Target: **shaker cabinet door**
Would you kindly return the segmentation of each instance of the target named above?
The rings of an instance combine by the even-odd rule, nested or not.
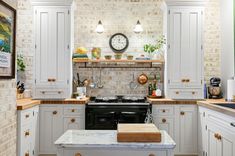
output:
[[[70,20],[67,8],[61,8],[57,9],[49,8],[44,8],[42,9],[36,9],[36,20],[35,22],[36,28],[36,83],[37,85],[48,86],[46,85],[62,86],[66,86],[68,78],[69,70],[69,60],[70,56],[69,45],[70,28],[69,26]]]
[[[55,154],[56,152],[56,148],[54,144],[54,143],[63,133],[63,107],[59,106],[50,106],[46,107],[41,107],[40,110],[40,154]]]

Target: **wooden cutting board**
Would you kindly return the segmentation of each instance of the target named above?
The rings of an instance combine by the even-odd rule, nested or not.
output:
[[[161,134],[157,127],[153,124],[118,124],[117,137],[117,141],[120,142],[161,142]]]

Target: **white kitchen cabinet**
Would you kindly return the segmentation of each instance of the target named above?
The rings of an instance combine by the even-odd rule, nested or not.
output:
[[[40,154],[52,154],[56,153],[56,148],[54,144],[54,141],[60,137],[63,133],[63,107],[60,106],[62,105],[47,105],[45,106],[41,106],[40,109],[40,150]]]
[[[197,106],[195,105],[191,105],[185,104],[187,105],[153,105],[152,113],[153,115],[154,122],[159,129],[167,131],[176,143],[175,154],[182,155],[188,154],[189,155],[197,154]]]
[[[17,137],[18,135],[17,144],[17,150],[18,156],[28,156],[26,155],[33,156],[37,156],[38,150],[38,140],[37,138],[39,129],[38,128],[38,115],[39,107],[37,106],[34,107],[29,109],[24,110],[20,110],[16,113],[18,113],[18,123]]]
[[[40,148],[39,153],[42,154],[56,154],[57,149],[56,148],[54,144],[54,143],[66,130],[71,129],[85,129],[85,105],[59,104],[58,105],[52,104],[48,104],[44,105],[41,105],[40,108]]]
[[[171,98],[178,99],[203,99],[203,48],[202,38],[203,28],[202,30],[203,22],[203,7],[185,6],[168,6],[168,35],[167,40],[168,44],[167,59],[167,81],[168,79],[167,88],[167,96]]]
[[[203,111],[204,115],[202,119],[204,124],[206,128],[201,129],[203,134],[202,137],[206,139],[202,140],[206,143],[202,144],[204,151],[204,155],[211,156],[234,156],[235,154],[235,127],[232,126],[231,123],[235,123],[235,118],[212,110],[207,109],[203,107],[199,107],[199,111]]]
[[[34,92],[33,97],[37,99],[61,99],[70,97],[70,86],[71,62],[70,39],[70,7],[65,7],[61,6],[53,7],[44,6],[42,7],[34,7],[35,19],[34,23],[35,27],[35,77]]]
[[[198,155],[201,156],[205,156],[206,148],[206,131],[207,127],[205,121],[205,111],[199,107],[198,110]]]
[[[197,106],[195,105],[182,105],[177,108],[179,108],[179,112],[177,110],[177,113],[179,113],[179,139],[180,143],[179,142],[180,153],[187,154],[197,154],[197,132]]]

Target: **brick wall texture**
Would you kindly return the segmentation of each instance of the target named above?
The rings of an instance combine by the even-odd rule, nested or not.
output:
[[[143,53],[143,46],[145,43],[154,42],[158,36],[162,34],[163,30],[163,15],[161,8],[164,0],[139,0],[135,1],[131,0],[74,0],[75,7],[74,32],[74,47],[82,46],[86,47],[90,50],[94,47],[101,47],[103,55],[111,52],[108,42],[109,39],[112,34],[119,32],[125,33],[129,37],[130,43],[129,47],[126,53],[138,55]],[[204,50],[205,68],[205,79],[208,83],[209,78],[213,76],[220,76],[220,51],[221,53],[220,44],[220,15],[219,0],[209,0],[205,10]],[[33,53],[34,49],[33,42],[33,8],[30,3],[30,0],[18,0],[18,16],[17,23],[18,21],[17,36],[17,52],[23,54],[25,57],[27,66],[24,79],[27,88],[32,88],[33,80],[33,59],[34,55]],[[144,32],[140,34],[136,34],[132,31],[138,19],[144,28]],[[104,34],[96,34],[94,31],[99,20],[102,20],[105,30]]]
[[[0,156],[16,156],[16,122],[17,118],[16,113],[16,92],[15,79],[11,80],[1,80],[0,78]],[[17,2],[16,0],[3,0],[7,3],[15,8],[16,8]]]

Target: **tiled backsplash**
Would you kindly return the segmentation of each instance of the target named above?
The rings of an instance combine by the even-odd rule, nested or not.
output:
[[[101,71],[101,80],[103,83],[103,88],[101,89],[98,88],[92,89],[89,87],[87,87],[87,95],[90,96],[98,96],[117,95],[121,95],[146,96],[148,92],[148,83],[144,85],[140,85],[137,81],[137,77],[143,73],[149,76],[150,75],[157,74],[157,72],[159,72],[161,76],[161,83],[162,85],[164,79],[163,74],[164,69],[163,69],[162,65],[158,65],[153,68],[100,68],[97,65],[94,69],[93,67],[94,78],[94,82],[98,82],[100,74],[100,69]],[[73,73],[74,71],[75,79],[78,72],[81,80],[87,79],[91,79],[92,75],[92,68],[79,68],[77,64],[75,64]],[[131,89],[129,85],[130,83],[133,79],[133,73],[134,75],[134,79],[138,86],[136,89]]]

